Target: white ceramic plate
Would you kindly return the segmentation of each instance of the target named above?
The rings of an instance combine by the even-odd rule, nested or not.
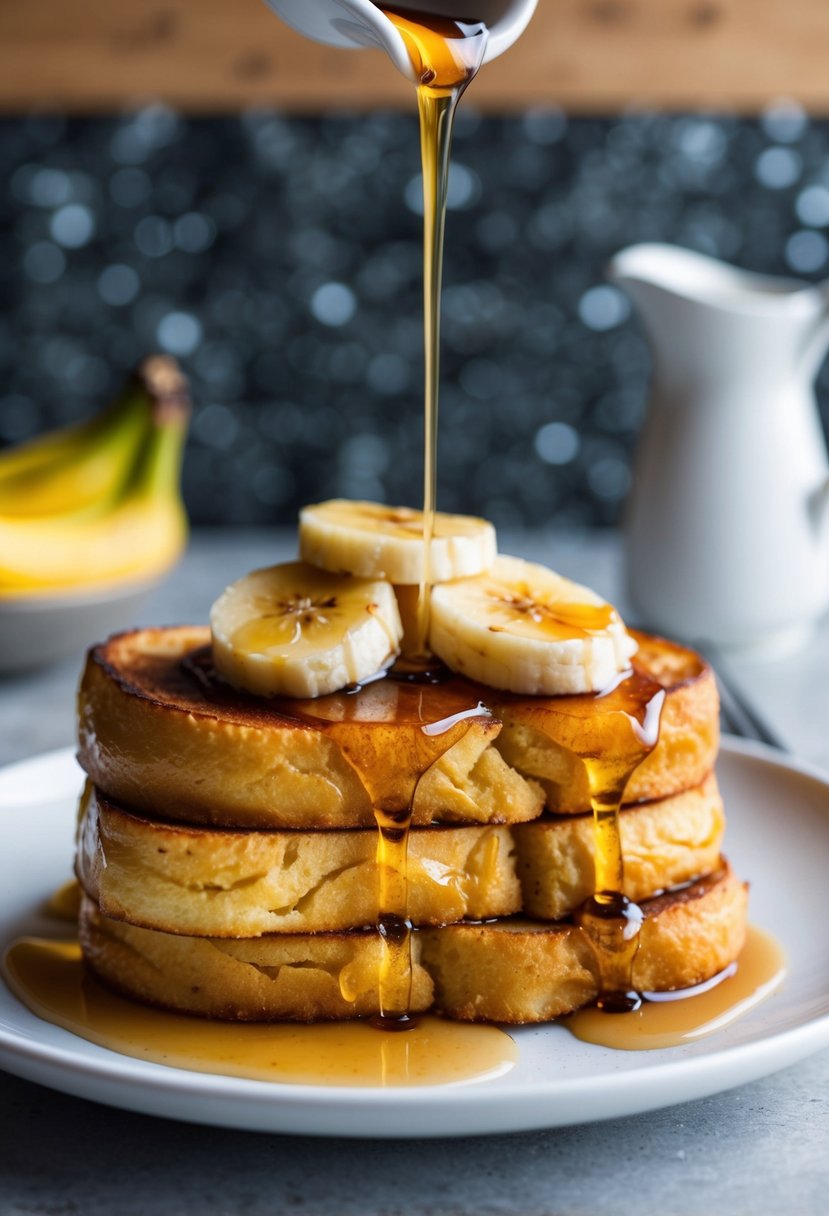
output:
[[[825,870],[829,849],[829,779],[760,745],[726,740],[718,768],[728,816],[728,852],[739,874],[752,880],[751,915],[754,924],[773,931],[788,953],[790,970],[784,987],[744,1018],[718,1034],[681,1048],[649,1052],[618,1052],[577,1042],[564,1028],[553,1026],[518,1031],[520,1061],[510,1073],[496,1080],[411,1089],[360,1089],[280,1085],[176,1070],[114,1054],[33,1017],[0,982],[0,1066],[23,1077],[66,1092],[135,1111],[228,1127],[322,1135],[386,1137],[443,1136],[508,1132],[573,1124],[641,1112],[719,1092],[781,1069],[829,1043],[829,940],[825,933]],[[0,899],[0,944],[22,933],[55,931],[37,915],[38,906],[69,874],[78,773],[69,750],[50,754],[0,771],[0,853],[4,860]]]

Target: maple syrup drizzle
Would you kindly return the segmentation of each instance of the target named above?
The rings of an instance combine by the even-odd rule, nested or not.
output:
[[[594,948],[600,970],[601,986],[598,1007],[606,1013],[627,1012],[638,1008],[642,998],[633,989],[632,974],[642,920],[642,910],[624,894],[624,867],[619,815],[625,789],[631,775],[658,743],[661,710],[666,696],[665,688],[638,670],[625,672],[602,694],[541,698],[511,697],[505,704],[521,707],[522,719],[577,756],[585,766],[594,821],[595,891],[578,912],[576,920]]]
[[[641,996],[634,990],[632,975],[643,917],[641,909],[624,894],[624,866],[619,814],[628,780],[658,742],[661,711],[666,693],[658,684],[632,672],[596,700],[614,699],[623,703],[609,712],[620,717],[624,738],[619,748],[597,756],[588,752],[580,756],[586,768],[594,823],[595,877],[593,895],[580,910],[577,920],[591,941],[599,959],[602,989],[596,1005],[605,1013],[633,1012],[641,1005]]]
[[[402,8],[379,6],[403,37],[416,75],[423,183],[424,413],[423,560],[417,599],[416,651],[400,664],[400,675],[414,682],[431,683],[435,665],[428,648],[431,581],[431,545],[435,527],[441,283],[448,174],[453,124],[458,100],[480,67],[489,34],[483,22],[454,20],[415,13]],[[421,737],[439,741],[432,749],[413,748],[419,759],[408,767],[407,798],[389,797],[376,772],[366,773],[364,763],[345,746],[344,752],[370,790],[378,831],[377,861],[380,878],[380,914],[377,927],[384,945],[379,986],[380,1025],[401,1028],[410,1024],[409,1011],[411,987],[411,925],[407,910],[407,854],[414,796],[420,776],[468,727],[468,705],[438,720],[452,719],[451,724],[438,730],[434,722],[421,723]]]
[[[417,77],[424,193],[424,334],[425,356],[424,432],[424,561],[417,606],[417,648],[414,661],[428,668],[429,601],[430,597],[429,549],[434,529],[436,480],[436,441],[438,412],[440,295],[447,178],[453,121],[459,97],[481,65],[489,32],[483,23],[430,18],[426,26],[420,13],[379,5],[403,36]],[[608,752],[572,746],[587,769],[595,828],[596,879],[594,895],[583,908],[578,921],[596,949],[602,980],[601,1007],[608,1011],[635,1008],[640,1000],[632,991],[631,977],[642,917],[641,910],[624,896],[624,875],[618,813],[629,777],[657,742],[659,716],[665,693],[658,685],[632,673],[605,694],[615,703],[603,711],[621,716],[623,740]],[[542,621],[535,619],[541,610],[529,587],[525,598],[535,626],[541,623],[555,636],[606,628],[615,613],[608,605],[562,604],[558,613],[547,610]],[[378,817],[381,839],[378,855],[388,856],[382,835],[390,830]],[[405,837],[397,857],[405,864]],[[511,614],[522,605],[510,603]],[[395,916],[394,933],[401,926]]]
[[[337,693],[311,700],[275,699],[269,703],[276,711],[308,723],[330,735],[357,774],[371,799],[378,834],[377,853],[380,913],[377,926],[383,945],[378,988],[379,1026],[389,1029],[405,1029],[415,1021],[409,1016],[412,978],[411,945],[412,925],[408,915],[407,847],[419,779],[439,758],[461,740],[475,719],[492,717],[473,685],[458,679],[432,684],[385,678],[368,684],[358,691]]]
[[[289,1084],[344,1086],[415,1086],[492,1079],[508,1071],[518,1058],[518,1047],[510,1037],[498,1028],[454,1023],[431,1017],[421,1017],[416,1028],[403,1035],[376,1034],[367,1022],[300,1024],[228,1023],[162,1011],[123,997],[100,984],[84,967],[78,943],[24,937],[10,946],[3,961],[3,972],[11,990],[36,1015],[84,1039],[121,1054],[182,1069]]]

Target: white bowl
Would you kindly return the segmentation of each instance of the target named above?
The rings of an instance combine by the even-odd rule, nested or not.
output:
[[[116,631],[134,624],[136,610],[160,580],[154,579],[138,583],[132,582],[127,585],[71,594],[0,598],[0,674],[9,674],[42,667],[71,654],[81,656],[88,646]]]

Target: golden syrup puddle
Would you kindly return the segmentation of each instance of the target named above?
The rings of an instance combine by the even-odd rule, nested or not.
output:
[[[781,986],[786,974],[786,959],[782,948],[770,934],[749,925],[744,946],[737,961],[717,976],[695,987],[674,992],[644,993],[641,1007],[622,1016],[609,1016],[595,1006],[582,1009],[561,1021],[575,1037],[585,1042],[620,1050],[653,1050],[684,1045],[720,1031],[761,1003]]]
[[[77,879],[73,878],[68,880],[52,894],[43,906],[43,914],[59,920],[77,923],[81,904],[81,889]]]
[[[509,1070],[519,1057],[515,1041],[498,1028],[450,1022],[424,1016],[405,1034],[378,1033],[366,1022],[303,1024],[231,1023],[199,1019],[144,1006],[104,988],[84,967],[78,942],[60,942],[37,938],[22,938],[9,946],[2,964],[8,986],[33,1014],[86,1040],[120,1054],[175,1068],[284,1084],[347,1086],[411,1087],[495,1079]]]
[[[379,1034],[365,1021],[311,1025],[232,1023],[205,1020],[146,1007],[104,988],[84,967],[78,943],[25,937],[11,944],[3,960],[4,977],[11,990],[34,1015],[113,1052],[175,1068],[286,1084],[399,1087],[491,1080],[508,1072],[519,1058],[514,1039],[496,1027],[449,1022],[435,1017],[421,1017],[407,1034]],[[619,1050],[655,1050],[685,1045],[724,1029],[777,991],[786,975],[785,954],[773,937],[751,925],[739,960],[707,983],[676,992],[647,994],[640,1008],[621,1017],[609,1016],[593,1006],[560,1021],[580,1041]]]

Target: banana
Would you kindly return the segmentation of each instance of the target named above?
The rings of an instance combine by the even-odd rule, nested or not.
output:
[[[235,686],[260,696],[282,695],[313,699],[374,676],[396,656],[403,631],[393,590],[388,582],[327,573],[299,561],[254,571],[228,587],[211,609],[214,663],[220,675]]]
[[[131,377],[118,397],[105,409],[84,423],[49,433],[19,447],[0,452],[0,516],[27,518],[54,515],[84,507],[113,494],[129,476],[142,442],[148,431],[153,410],[173,395],[186,394],[186,385],[175,361],[160,355],[145,360]]]
[[[499,556],[488,574],[437,586],[432,590],[430,648],[452,669],[491,687],[529,695],[578,694],[606,689],[620,672],[626,669],[637,647],[614,608],[589,589],[562,577],[543,566],[512,557]]]
[[[384,579],[394,584],[418,585],[424,575],[423,512],[405,507],[392,507],[361,501],[331,500],[303,508],[300,514],[299,535],[300,555],[303,560],[324,570],[349,573],[363,578]],[[474,517],[436,513],[434,533],[429,552],[428,581],[433,584],[483,573],[491,567],[496,555],[496,531],[488,521]]]
[[[182,400],[172,397],[157,402],[137,459],[124,485],[108,497],[57,515],[29,518],[0,517],[0,597],[14,597],[94,590],[114,584],[146,581],[164,572],[179,556],[186,542],[187,522],[178,487],[183,445],[186,434],[188,412]]]

